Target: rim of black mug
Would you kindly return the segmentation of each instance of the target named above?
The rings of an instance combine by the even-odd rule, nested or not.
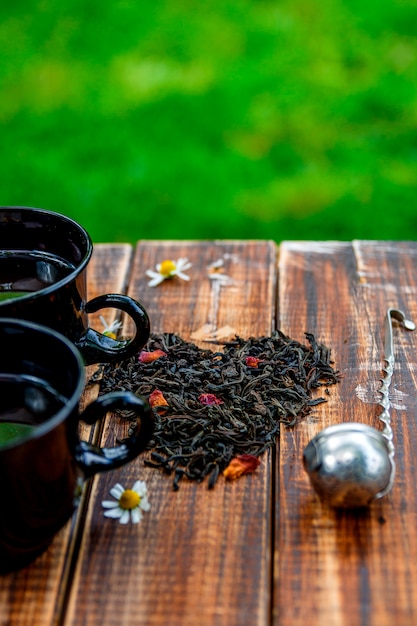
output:
[[[32,292],[2,301],[0,301],[0,308],[7,305],[12,302],[18,301],[36,299],[39,295],[48,294],[55,291],[73,280],[76,275],[77,277],[87,265],[91,258],[93,250],[93,243],[91,237],[84,227],[74,220],[60,213],[46,209],[23,206],[0,206],[0,213],[7,211],[13,212],[17,210],[25,212],[35,212],[50,215],[59,219],[68,224],[71,224],[79,230],[85,237],[87,245],[87,250],[85,255],[78,265],[66,276],[48,286],[33,292]]]
[[[0,446],[0,455],[5,452],[11,449],[22,445],[30,441],[40,438],[52,430],[59,424],[63,422],[67,417],[77,406],[84,389],[85,379],[85,374],[84,363],[81,354],[75,345],[64,336],[52,329],[30,321],[4,317],[0,317],[0,327],[7,325],[31,330],[51,337],[65,345],[75,358],[79,369],[79,375],[77,384],[67,399],[65,405],[58,410],[55,414],[37,426],[30,433],[14,437],[11,441]]]

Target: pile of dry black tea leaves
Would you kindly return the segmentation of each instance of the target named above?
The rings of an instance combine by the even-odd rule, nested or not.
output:
[[[104,365],[100,375],[100,394],[118,390],[129,390],[148,399],[155,417],[155,431],[145,456],[145,465],[163,470],[173,478],[173,489],[178,489],[182,477],[200,482],[207,478],[208,487],[212,488],[220,475],[236,457],[258,457],[269,447],[275,443],[281,426],[294,426],[310,412],[313,406],[325,401],[321,396],[313,398],[312,390],[324,386],[327,393],[329,386],[338,382],[339,374],[332,366],[329,348],[316,342],[312,333],[305,333],[309,346],[304,345],[287,337],[278,330],[269,336],[244,340],[239,337],[223,345],[221,351],[202,349],[172,333],[153,334],[140,354],[116,365]],[[124,411],[123,415],[134,422],[134,415]]]

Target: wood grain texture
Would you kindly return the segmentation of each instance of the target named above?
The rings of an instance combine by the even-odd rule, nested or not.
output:
[[[47,626],[59,620],[59,614],[62,608],[63,591],[67,575],[66,570],[69,563],[69,546],[73,536],[72,530],[76,525],[78,510],[71,521],[57,534],[48,550],[29,566],[17,572],[4,576],[0,576],[0,626]],[[89,265],[88,272],[89,286],[87,295],[90,299],[102,293],[119,292],[126,286],[128,271],[132,253],[131,245],[96,245]],[[98,390],[89,389],[81,404],[92,400]],[[82,431],[84,438],[92,436],[92,432],[84,427]],[[101,327],[97,316],[91,316],[91,323]],[[109,314],[109,322],[113,321]]]
[[[257,473],[232,483],[219,482],[212,492],[203,485],[183,483],[179,492],[172,491],[170,478],[143,466],[143,459],[92,480],[87,495],[91,500],[55,538],[49,550],[28,568],[0,578],[0,626],[15,626],[61,624],[68,626],[122,625],[207,626],[255,625],[302,626],[414,626],[417,622],[417,495],[415,486],[417,422],[416,373],[417,335],[394,326],[395,369],[390,393],[397,471],[393,492],[363,513],[335,512],[319,502],[302,467],[302,451],[312,437],[327,424],[356,420],[380,428],[377,390],[383,362],[383,321],[387,307],[396,306],[417,322],[417,242],[283,242],[279,254],[278,325],[283,332],[304,343],[307,330],[332,349],[333,359],[343,376],[339,384],[331,388],[327,403],[316,407],[312,415],[292,429],[282,430],[277,455],[265,455]],[[203,340],[237,333],[243,336],[268,334],[275,325],[275,245],[267,242],[141,242],[136,249],[128,291],[148,309],[154,332],[174,332],[205,347],[220,348]],[[101,503],[116,480],[129,487],[137,477],[147,480],[152,508],[139,526],[124,527],[103,517]],[[131,268],[131,249],[127,245],[97,245],[89,269],[89,299],[100,293],[124,291]],[[166,258],[186,257],[191,258],[190,282],[174,279],[152,289],[144,272]],[[85,437],[99,437],[107,446],[126,434],[126,424],[110,415],[102,429],[83,430]],[[227,282],[210,279],[211,264],[221,259]],[[89,387],[82,402],[91,402],[98,390]],[[100,330],[101,324],[96,315],[90,322]],[[114,311],[107,311],[105,316],[110,324]]]
[[[339,385],[333,388],[327,403],[316,407],[314,414],[295,429],[282,431],[277,472],[276,535],[274,601],[274,625],[340,626],[362,624],[369,626],[409,626],[417,623],[417,493],[415,485],[416,459],[414,444],[417,434],[416,367],[417,335],[394,326],[395,367],[391,390],[392,418],[396,451],[397,473],[393,491],[363,513],[337,512],[321,504],[311,488],[302,466],[302,451],[312,436],[327,425],[347,421],[365,422],[379,428],[378,388],[383,362],[383,323],[387,307],[398,307],[417,322],[417,244],[413,242],[375,242],[358,241],[351,243],[313,242],[283,242],[280,253],[279,323],[282,331],[301,341],[305,331],[313,332],[317,338],[331,347],[336,366],[341,370],[343,377]]]
[[[238,625],[254,626],[268,623],[270,614],[271,552],[271,455],[265,455],[257,473],[227,484],[222,478],[210,492],[205,484],[183,482],[178,492],[172,491],[172,479],[157,471],[144,467],[142,458],[119,470],[95,479],[77,568],[75,572],[66,621],[67,626],[120,624],[124,626],[141,625],[181,626]],[[129,293],[140,300],[148,311],[154,332],[175,332],[187,340],[196,332],[205,327],[211,336],[219,329],[229,326],[242,337],[270,334],[274,316],[276,251],[273,243],[257,242],[190,243],[182,242],[142,242],[137,248]],[[123,527],[116,521],[104,518],[100,502],[107,497],[110,487],[118,480],[128,488],[136,478],[147,479],[151,508],[139,525]],[[173,279],[156,288],[148,287],[145,271],[164,259],[188,257],[192,263],[189,282]],[[221,258],[224,262],[223,270],[234,281],[219,289],[208,276],[208,265]],[[108,421],[102,440],[108,445],[126,432],[123,424],[114,417]]]

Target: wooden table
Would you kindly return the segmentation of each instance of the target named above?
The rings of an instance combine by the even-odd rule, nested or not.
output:
[[[273,242],[177,242],[145,241],[133,249],[128,245],[97,245],[89,269],[89,298],[104,292],[127,292],[142,302],[150,315],[153,332],[171,331],[206,348],[205,337],[236,333],[244,338],[269,334],[275,327],[304,344],[306,330],[331,348],[335,366],[344,374],[339,384],[331,388],[327,403],[316,406],[310,416],[294,428],[282,428],[276,448],[265,455],[255,473],[230,482],[219,480],[214,489],[183,481],[179,492],[172,491],[172,481],[159,471],[144,467],[143,457],[115,472],[97,475],[86,487],[83,501],[73,519],[54,539],[50,549],[26,569],[0,578],[0,622],[1,626],[62,624],[66,626],[215,626],[325,626],[336,625],[397,626],[417,624],[417,538],[416,435],[417,425],[416,374],[417,333],[395,331],[396,364],[391,392],[397,475],[393,491],[363,513],[337,512],[321,504],[310,485],[301,463],[303,447],[323,426],[344,421],[360,421],[379,427],[377,399],[383,352],[383,319],[388,306],[398,307],[417,322],[417,242],[283,242],[278,249]],[[146,479],[152,508],[139,525],[121,526],[117,521],[104,518],[101,503],[115,482],[130,485],[138,478]],[[145,271],[165,258],[188,257],[192,264],[189,283],[176,279],[150,289]],[[83,429],[83,436],[109,444],[125,434],[123,423],[110,414],[103,428]],[[222,286],[208,278],[208,266],[221,258],[232,283]],[[97,391],[94,387],[84,395],[88,403]]]

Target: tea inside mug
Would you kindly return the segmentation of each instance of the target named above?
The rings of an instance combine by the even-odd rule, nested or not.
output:
[[[0,412],[0,447],[8,444],[19,438],[29,435],[40,425],[57,413],[66,403],[67,399],[54,389],[45,381],[39,378],[27,375],[19,375],[0,373],[0,396],[2,400]]]
[[[76,268],[73,264],[62,258],[56,255],[42,251],[2,250],[0,253],[0,302],[6,300],[23,296],[28,293],[38,291],[58,282],[70,274]]]

